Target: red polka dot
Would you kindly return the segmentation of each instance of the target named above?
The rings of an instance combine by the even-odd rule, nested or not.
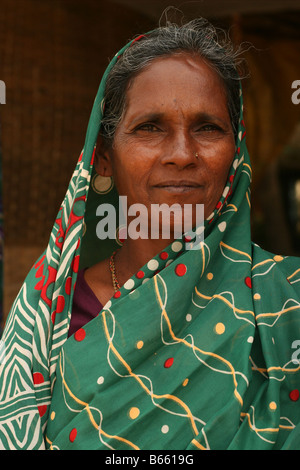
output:
[[[51,320],[54,326],[55,323],[56,313],[56,312],[55,310],[51,315]]]
[[[247,287],[252,288],[252,281],[250,277],[249,276],[245,278],[245,283]]]
[[[297,389],[295,389],[291,391],[289,395],[290,399],[293,401],[298,401],[299,397],[299,390]]]
[[[186,274],[187,270],[187,268],[185,264],[184,264],[181,263],[177,265],[175,269],[175,272],[178,276],[182,276]]]
[[[161,258],[159,259],[165,260],[167,259],[169,255],[168,254],[168,253],[164,251],[162,252],[161,252],[159,256]]]
[[[121,292],[118,290],[114,295],[113,297],[115,298],[119,298],[121,296]]]
[[[234,175],[232,175],[229,177],[229,181],[232,183],[234,179]]]
[[[77,429],[75,428],[73,428],[70,433],[69,436],[69,438],[70,442],[74,442],[77,436]]]
[[[35,385],[41,384],[44,383],[44,379],[43,375],[39,372],[37,372],[33,374],[33,381]]]
[[[144,272],[140,270],[140,271],[137,272],[136,275],[137,278],[140,279],[144,277]]]
[[[173,365],[174,359],[175,358],[169,358],[165,361],[164,366],[165,368],[169,368]]]
[[[86,335],[86,333],[84,329],[83,328],[79,328],[81,329],[77,330],[74,336],[75,340],[79,342],[84,340],[84,339]]]
[[[38,406],[38,409],[40,417],[44,416],[47,410],[47,405],[40,405],[42,406]]]
[[[71,291],[72,280],[71,276],[69,276],[66,281],[65,288],[65,292],[66,290],[67,295],[70,295]]]
[[[61,313],[63,311],[65,304],[65,300],[63,296],[61,295],[59,295],[57,299],[56,313]]]
[[[216,206],[216,209],[218,209],[222,206],[222,202],[220,201],[219,201]]]

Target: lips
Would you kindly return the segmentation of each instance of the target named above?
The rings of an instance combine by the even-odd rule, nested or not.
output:
[[[198,182],[186,180],[170,180],[162,182],[161,182],[153,186],[172,192],[185,192],[189,191],[194,190],[201,187],[201,186]]]

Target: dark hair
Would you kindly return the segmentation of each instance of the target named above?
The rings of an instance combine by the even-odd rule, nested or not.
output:
[[[238,71],[238,67],[241,62],[239,49],[236,50],[224,31],[219,31],[205,19],[199,18],[182,25],[169,23],[165,26],[158,28],[135,41],[121,56],[110,72],[107,78],[105,93],[105,109],[100,132],[108,143],[112,144],[115,132],[125,110],[126,102],[126,91],[131,82],[137,75],[157,58],[185,52],[198,55],[213,67],[223,80],[227,94],[228,109],[234,133],[237,134],[240,109],[240,79]]]

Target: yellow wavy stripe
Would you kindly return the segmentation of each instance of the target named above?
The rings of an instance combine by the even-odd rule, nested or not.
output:
[[[212,352],[208,352],[202,350],[196,346],[191,344],[184,339],[176,337],[172,329],[172,327],[166,311],[163,304],[159,291],[157,281],[157,276],[154,276],[154,283],[157,297],[161,307],[163,316],[167,322],[170,334],[174,341],[183,343],[188,347],[198,351],[202,354],[206,355],[211,356],[226,364],[231,372],[233,378],[235,389],[234,394],[242,406],[243,405],[243,401],[240,395],[237,390],[237,383],[235,375],[235,371],[232,365],[229,361],[218,355]]]
[[[251,176],[252,174],[252,169],[250,165],[246,163],[243,163],[243,166],[249,167],[248,168],[250,171]]]
[[[255,425],[251,423],[251,418],[249,413],[245,413],[243,412],[242,411],[241,416],[247,417],[247,420],[250,428],[258,434],[261,432],[279,432],[279,427],[277,428],[261,428],[259,429],[254,426]]]
[[[292,274],[288,277],[287,276],[287,280],[289,280],[298,273],[300,272],[300,268],[298,269]]]
[[[294,310],[300,309],[300,305],[294,305],[294,306],[284,309],[278,312],[270,313],[265,313],[259,314],[256,316],[256,320],[257,319],[261,317],[272,317],[280,315],[288,312]]]
[[[202,250],[201,248],[202,254],[202,264],[203,262],[201,276],[203,275],[205,268],[205,255],[204,246],[202,243]]]
[[[53,450],[52,442],[46,435],[45,438],[46,442],[50,445],[50,450]]]
[[[194,445],[201,450],[209,450],[206,448],[202,445],[195,439],[194,439],[190,442]]]
[[[120,362],[121,362],[128,372],[141,386],[151,397],[159,399],[164,398],[169,399],[175,402],[185,410],[189,419],[190,419],[193,430],[196,435],[199,433],[197,428],[195,422],[194,418],[190,410],[186,404],[176,396],[168,394],[158,395],[151,392],[142,381],[139,376],[134,373],[128,364],[119,353],[116,349],[112,342],[111,342],[106,320],[105,315],[105,310],[102,314],[103,321],[105,333],[109,344],[109,347]]]
[[[85,409],[87,412],[90,420],[95,429],[101,433],[99,434],[101,434],[110,439],[115,439],[122,442],[127,444],[136,450],[140,449],[134,444],[128,440],[119,436],[114,435],[110,435],[101,429],[94,419],[90,409],[89,404],[81,400],[73,394],[73,393],[68,386],[65,380],[62,369],[61,360],[61,358],[59,363],[62,380],[65,387],[70,396],[74,399],[74,401],[81,405],[85,407]]]
[[[235,213],[236,212],[238,211],[237,207],[233,204],[229,204],[228,203],[227,208],[232,207],[233,207]]]
[[[279,428],[288,430],[292,430],[296,427],[293,425],[279,425]]]
[[[271,262],[275,263],[274,259],[268,259],[263,261],[259,263],[258,263],[252,267],[252,270],[256,269],[258,267],[267,263]]]
[[[252,370],[255,370],[261,373],[269,372],[273,370],[279,370],[283,372],[296,372],[300,370],[300,365],[296,368],[289,368],[278,366],[272,366],[268,368],[264,368],[252,367]]]
[[[195,287],[196,294],[200,297],[206,299],[206,300],[210,300],[214,298],[216,298],[222,301],[226,304],[236,312],[242,314],[246,314],[248,313],[255,317],[255,315],[253,311],[249,310],[243,310],[236,307],[227,299],[221,295],[220,294],[216,294],[212,296],[207,296],[203,294],[198,291],[197,287]]]
[[[247,190],[246,193],[246,198],[249,206],[251,209],[251,204],[249,196]]]
[[[250,259],[251,262],[252,260],[251,256],[247,253],[239,250],[226,244],[222,241],[220,242],[220,246],[222,246],[226,248],[231,251],[238,253]]]

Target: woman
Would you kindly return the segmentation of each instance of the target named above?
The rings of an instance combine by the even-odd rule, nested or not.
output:
[[[48,248],[29,274],[12,308],[3,337],[7,351],[1,374],[0,441],[2,448],[22,448],[130,450],[135,449],[300,449],[299,410],[300,368],[295,349],[300,333],[299,259],[271,255],[250,242],[250,193],[251,167],[245,142],[242,97],[232,46],[220,45],[214,29],[202,19],[179,27],[171,25],[142,36],[128,44],[115,56],[103,78],[94,104],[84,147],[53,229]],[[126,236],[122,243],[120,225],[115,240],[99,240],[99,204],[119,204],[119,195],[126,196],[129,208],[138,203],[149,210],[156,204],[188,206],[193,208],[189,215],[195,230],[177,238],[162,238],[162,224],[158,228],[160,237],[149,237],[150,225],[140,238]],[[188,239],[203,230],[196,216],[196,204],[204,204],[204,240]],[[170,229],[176,227],[175,216],[170,218]],[[148,211],[142,222],[153,222]]]

